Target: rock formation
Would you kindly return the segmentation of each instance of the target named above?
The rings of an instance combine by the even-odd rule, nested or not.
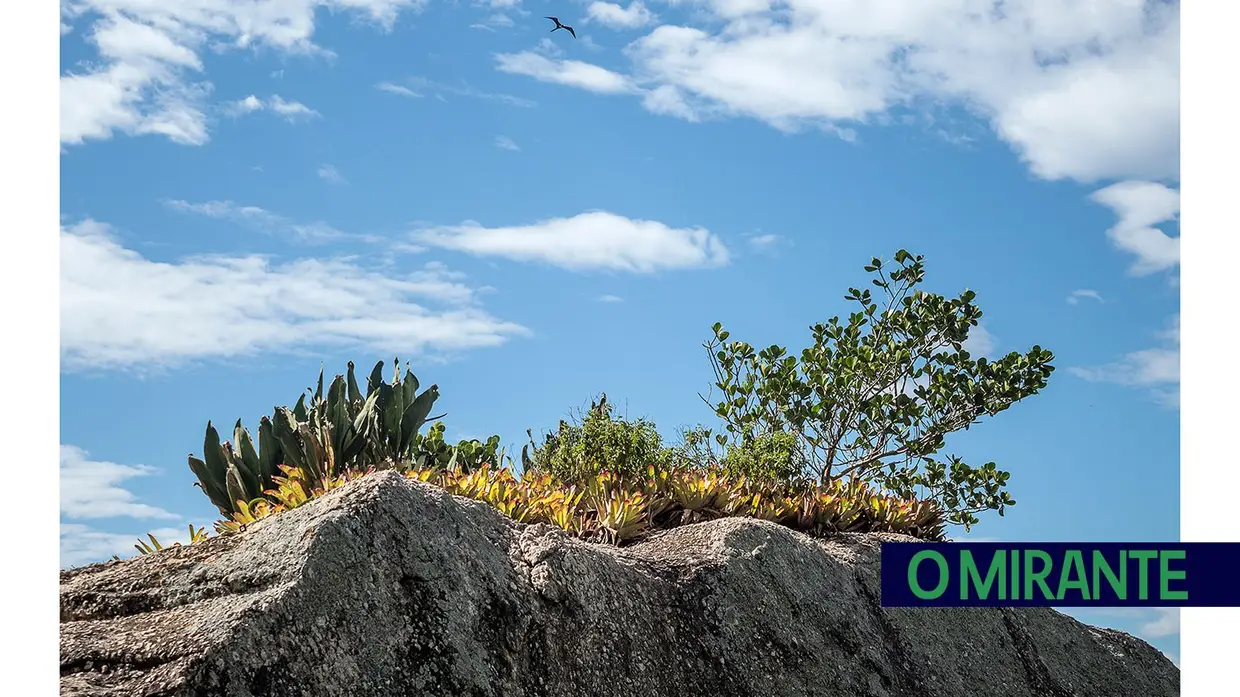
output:
[[[386,472],[368,476],[290,512],[259,522],[243,533],[131,559],[61,572],[61,695],[266,697],[423,696],[562,697],[575,696],[1068,697],[1168,697],[1179,694],[1179,671],[1160,651],[1122,632],[1093,628],[1050,609],[884,609],[878,595],[879,543],[891,535],[847,535],[821,541],[760,520],[726,519],[677,528],[623,549],[587,543],[545,525],[521,526],[489,507]]]

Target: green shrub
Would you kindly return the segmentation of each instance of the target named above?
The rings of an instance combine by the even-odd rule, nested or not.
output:
[[[485,443],[476,439],[462,440],[454,445],[448,443],[442,438],[446,428],[441,420],[432,425],[426,434],[417,436],[410,466],[417,469],[426,469],[457,470],[470,473],[484,465],[501,466],[505,459],[504,452],[500,445],[500,436],[492,435]]]
[[[527,471],[544,473],[564,482],[582,481],[605,471],[612,472],[622,477],[644,477],[650,465],[662,470],[673,463],[673,450],[665,447],[654,424],[644,419],[630,420],[612,418],[613,407],[603,394],[598,402],[594,402],[579,423],[572,424],[562,419],[556,432],[546,434],[542,446],[534,444],[532,432],[527,430],[531,440],[522,450],[523,468]]]
[[[742,476],[753,479],[792,482],[801,479],[805,468],[796,438],[793,434],[785,432],[765,433],[728,449],[721,463],[725,472],[735,476]]]
[[[750,440],[728,445],[726,438],[718,438],[706,427],[699,425],[681,432],[680,443],[674,450],[673,459],[678,469],[689,471],[702,471],[716,468],[729,476],[780,483],[801,483],[806,465],[803,461],[796,437],[792,434],[784,432],[761,434]]]

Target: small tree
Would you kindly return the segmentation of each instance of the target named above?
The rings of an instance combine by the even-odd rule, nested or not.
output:
[[[716,436],[718,444],[749,449],[774,433],[795,435],[807,475],[825,482],[846,477],[872,482],[898,496],[936,499],[950,522],[968,527],[978,521],[974,514],[1016,504],[1004,488],[1010,473],[998,470],[992,461],[974,469],[955,456],[936,459],[947,435],[991,416],[1045,387],[1052,370],[1052,354],[1036,345],[1025,354],[1013,352],[995,361],[973,357],[962,347],[983,313],[974,303],[975,293],[967,289],[955,300],[915,289],[924,279],[923,257],[901,250],[895,256],[896,269],[885,272],[884,262],[875,257],[865,268],[882,294],[883,307],[873,300],[870,289],[850,288],[844,299],[860,305],[844,324],[838,316],[812,327],[813,345],[802,351],[799,359],[776,344],[757,352],[747,343],[729,340],[729,333],[715,323],[713,339],[705,344],[722,398],[712,406],[729,434]]]

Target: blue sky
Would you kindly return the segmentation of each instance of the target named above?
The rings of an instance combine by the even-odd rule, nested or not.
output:
[[[378,360],[409,359],[422,382],[439,384],[450,438],[500,436],[516,448],[604,391],[632,416],[649,416],[671,438],[679,426],[714,422],[699,398],[712,381],[701,345],[716,320],[750,343],[803,348],[811,324],[848,311],[844,290],[867,281],[862,265],[903,248],[926,256],[928,289],[950,295],[971,287],[986,315],[971,347],[993,356],[1039,344],[1055,352],[1057,369],[1047,390],[948,443],[957,455],[1009,469],[1015,505],[1004,518],[986,515],[971,537],[1010,540],[1163,541],[1179,538],[1179,21],[1176,3],[960,2],[706,0],[625,4],[496,0],[491,2],[150,0],[86,0],[62,3],[61,66],[61,564],[78,564],[132,551],[133,538],[152,529],[174,539],[189,523],[210,524],[214,510],[193,484],[184,455],[200,452],[205,422],[250,424],[312,383],[322,362],[330,377],[352,359],[366,371]],[[1178,654],[1178,612],[1074,611],[1087,621],[1132,631]],[[575,27],[578,39],[551,28],[548,13]]]

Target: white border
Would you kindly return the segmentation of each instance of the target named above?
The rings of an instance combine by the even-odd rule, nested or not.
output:
[[[1232,92],[1236,62],[1234,33],[1240,22],[1235,2],[1192,2],[1181,5],[1182,183],[1181,229],[1183,233],[1181,287],[1182,356],[1181,461],[1181,538],[1185,541],[1240,541],[1236,498],[1240,490],[1240,464],[1229,438],[1237,433],[1237,410],[1229,403],[1240,391],[1236,367],[1237,281],[1240,277],[1240,218],[1237,214],[1236,164],[1240,156]],[[1181,611],[1182,696],[1189,697],[1234,693],[1240,673],[1235,656],[1240,608],[1186,608]]]
[[[9,2],[0,29],[0,83],[5,86],[4,108],[0,109],[0,185],[3,203],[0,207],[0,300],[4,308],[0,361],[4,385],[0,395],[0,422],[3,426],[3,447],[5,544],[3,551],[5,573],[0,574],[0,596],[4,597],[6,625],[0,633],[0,666],[15,695],[59,694],[58,586],[54,581],[58,567],[59,315],[58,221],[59,217],[59,131],[58,84],[59,62],[59,3],[46,2]]]

